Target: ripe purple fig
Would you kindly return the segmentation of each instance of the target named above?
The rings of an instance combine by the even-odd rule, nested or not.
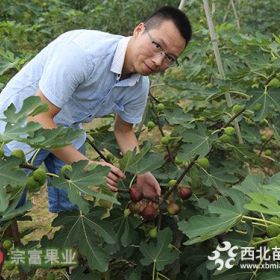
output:
[[[180,186],[178,189],[178,194],[181,199],[185,200],[189,199],[192,195],[192,189],[190,187],[186,187]]]
[[[146,220],[153,220],[156,216],[157,212],[156,214],[156,209],[151,205],[149,205],[141,212],[141,216]]]
[[[143,194],[137,189],[135,185],[131,187],[130,192],[130,197],[133,202],[138,202],[143,198]]]

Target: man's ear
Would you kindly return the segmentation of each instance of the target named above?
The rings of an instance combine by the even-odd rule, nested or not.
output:
[[[133,35],[136,36],[142,32],[144,31],[145,27],[144,28],[144,23],[142,22],[138,24],[135,28],[133,32]]]

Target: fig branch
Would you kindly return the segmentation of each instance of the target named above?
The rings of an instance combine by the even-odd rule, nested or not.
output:
[[[165,136],[164,132],[163,132],[157,112],[155,108],[154,102],[159,102],[151,93],[150,91],[149,95],[151,99],[149,100],[151,100],[152,110],[155,116],[157,125],[158,125],[159,130],[161,134],[161,136]],[[173,162],[173,156],[168,145],[165,146],[166,148],[169,160]]]
[[[89,135],[87,134],[86,138],[88,143],[89,143],[89,144],[98,154],[103,160],[109,163],[111,163],[103,154],[97,147],[94,143],[94,142],[93,138]]]
[[[165,201],[174,190],[174,189],[178,188],[178,187],[180,183],[186,175],[190,169],[191,169],[195,162],[199,157],[199,155],[196,155],[193,159],[184,169],[182,173],[176,181],[176,182],[172,189],[171,187],[165,194],[164,193],[163,200],[161,201]]]

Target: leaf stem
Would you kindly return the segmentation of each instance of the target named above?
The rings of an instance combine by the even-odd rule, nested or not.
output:
[[[258,218],[252,217],[244,215],[243,214],[242,219],[244,218],[244,219],[256,221],[266,223],[272,225],[280,226],[280,224],[266,220],[264,219],[265,220]]]
[[[35,152],[32,157],[30,164],[33,165],[34,165],[34,160],[35,162],[36,157],[40,151],[42,149],[38,148],[40,149],[36,149]]]
[[[156,263],[154,259],[153,268],[153,273],[152,280],[156,280],[155,279],[156,274],[155,276],[156,273],[156,268],[155,270],[156,266]]]

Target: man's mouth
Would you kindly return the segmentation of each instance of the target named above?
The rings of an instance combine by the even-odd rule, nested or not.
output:
[[[154,70],[145,63],[144,63],[147,68],[152,72],[156,71]]]

